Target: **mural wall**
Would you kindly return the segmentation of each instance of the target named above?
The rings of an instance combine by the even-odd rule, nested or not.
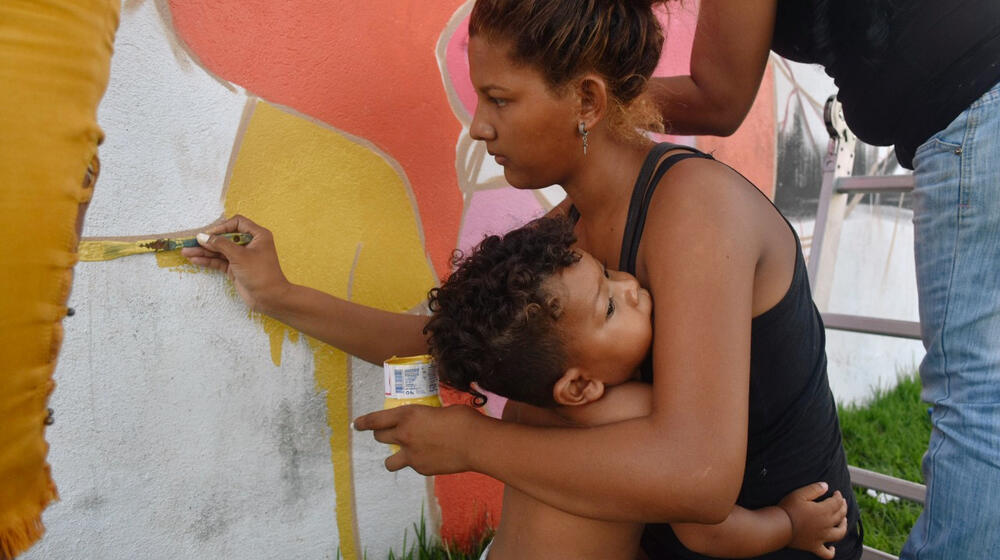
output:
[[[410,471],[387,473],[382,466],[387,448],[349,429],[350,418],[383,406],[381,367],[360,361],[247,310],[223,276],[197,270],[170,253],[109,259],[108,242],[194,233],[220,217],[241,213],[273,230],[285,273],[290,279],[366,305],[399,311],[422,312],[426,291],[447,274],[452,249],[470,247],[486,233],[506,230],[548,210],[564,196],[558,186],[535,193],[508,188],[498,167],[466,133],[476,101],[467,78],[466,24],[471,2],[268,0],[125,0],[115,45],[110,84],[98,117],[107,137],[101,151],[104,168],[84,228],[86,261],[78,265],[64,345],[51,404],[57,421],[48,431],[52,469],[63,499],[46,512],[47,535],[25,558],[83,557],[310,558],[383,558],[413,539],[413,524],[424,518],[431,531],[458,543],[499,518],[500,484],[475,473],[427,479]],[[749,120],[729,139],[673,138],[709,150],[739,169],[770,195],[780,166],[774,80],[770,69]],[[697,5],[686,2],[663,15],[669,36],[658,75],[686,71]],[[502,403],[493,398],[488,413],[498,417]]]

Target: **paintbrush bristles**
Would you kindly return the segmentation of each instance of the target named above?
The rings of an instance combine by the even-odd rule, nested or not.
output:
[[[149,243],[155,240],[148,240],[146,241],[133,242],[115,241],[81,241],[78,248],[78,252],[79,260],[90,262],[111,260],[116,258],[138,254],[156,252],[151,248],[142,246],[143,243]]]

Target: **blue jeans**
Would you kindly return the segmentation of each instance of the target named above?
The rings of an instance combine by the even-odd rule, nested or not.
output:
[[[922,466],[927,488],[927,502],[900,555],[907,560],[1000,558],[1000,391],[1000,83],[971,105],[946,128],[919,147],[914,157],[914,239],[922,339],[927,352],[920,368],[924,400],[931,403],[932,434]]]

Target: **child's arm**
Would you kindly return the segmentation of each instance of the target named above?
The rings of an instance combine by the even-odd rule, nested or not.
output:
[[[562,427],[576,427],[595,426],[612,423],[648,415],[651,409],[652,397],[650,386],[639,382],[627,382],[620,385],[607,387],[602,397],[597,400],[582,405],[557,407],[553,409],[537,407],[511,400],[507,401],[502,417],[506,421],[537,426]]]
[[[671,525],[680,541],[688,548],[698,553],[714,556],[735,558],[756,556],[788,547],[811,552],[822,558],[830,559],[834,557],[834,548],[824,543],[840,541],[846,533],[847,503],[837,490],[830,498],[818,502],[812,501],[824,494],[827,489],[826,483],[814,483],[791,492],[778,505],[754,510],[748,510],[737,506],[725,521],[716,525],[705,525],[689,523],[675,523]]]

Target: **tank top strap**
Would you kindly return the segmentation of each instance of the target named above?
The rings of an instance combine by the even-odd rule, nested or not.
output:
[[[634,185],[622,240],[619,264],[619,270],[635,275],[636,258],[643,231],[650,202],[656,187],[666,172],[677,162],[690,158],[714,159],[709,155],[689,146],[667,143],[659,143],[651,150]],[[687,153],[675,154],[661,161],[659,160],[665,152],[679,149],[686,150]]]
[[[568,217],[571,223],[574,225],[578,222],[580,217],[580,213],[578,209],[572,204],[568,212]]]
[[[626,229],[632,220],[631,215],[632,209],[638,207],[637,199],[641,200],[642,195],[640,185],[645,185],[654,171],[657,163],[664,153],[672,149],[681,148],[682,146],[669,143],[657,143],[650,151],[643,163],[642,167],[634,185],[629,209],[630,213],[626,221]],[[573,224],[577,223],[580,217],[580,212],[573,204],[568,211],[569,218]]]

